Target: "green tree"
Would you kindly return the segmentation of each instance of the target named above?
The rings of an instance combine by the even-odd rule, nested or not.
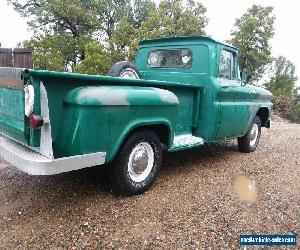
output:
[[[88,74],[106,74],[112,64],[112,61],[110,55],[104,48],[100,43],[93,41],[94,42],[87,43],[85,47],[86,54],[86,58],[79,64],[75,67],[74,71],[77,72]]]
[[[102,41],[109,40],[114,32],[117,26],[123,18],[124,19],[132,23],[133,17],[131,2],[127,0],[94,0],[94,12],[99,23],[98,32],[100,31],[100,35],[102,35]]]
[[[184,1],[182,0],[162,0],[159,5],[156,9],[151,8],[151,11],[148,12],[148,16],[145,20],[141,22],[139,26],[136,30],[135,35],[131,37],[130,44],[129,57],[131,60],[134,56],[139,42],[146,39],[166,37],[182,36],[197,35],[205,35],[205,28],[208,22],[208,20],[205,14],[206,10],[204,6],[200,3],[193,0]]]
[[[20,14],[27,18],[29,26],[35,33],[31,40],[26,42],[26,45],[33,49],[33,59],[37,68],[53,70],[64,70],[104,74],[106,69],[116,62],[122,60],[133,60],[139,42],[144,39],[158,37],[188,35],[200,35],[205,33],[204,29],[207,23],[207,19],[205,15],[206,10],[203,5],[192,0],[163,0],[157,7],[153,0],[137,0],[133,1],[123,0],[25,0],[8,0]],[[98,53],[97,49],[102,49]],[[88,71],[88,67],[93,68]]]
[[[43,0],[28,0],[24,1],[14,0],[7,0],[14,6],[15,10],[28,19],[28,24],[31,29],[34,30],[35,34],[50,34],[54,32],[66,32],[73,38],[90,35],[94,32],[98,24],[95,14],[92,8],[92,0],[49,0],[51,1]]]
[[[134,58],[137,47],[137,43],[136,36],[137,31],[131,23],[124,19],[122,19],[116,29],[112,35],[111,39],[109,41],[109,49],[111,58],[113,62],[116,62],[124,60],[131,60],[131,62]]]
[[[8,0],[20,14],[28,19],[28,25],[35,33],[31,40],[25,44],[33,49],[33,57],[36,67],[41,69],[58,70],[73,70],[79,61],[84,60],[85,56],[84,44],[92,39],[93,34],[99,25],[93,10],[92,4],[94,0],[27,0],[23,1],[13,0]]]
[[[292,98],[294,91],[293,92],[297,79],[295,75],[295,65],[290,61],[284,57],[282,56],[277,57],[279,58],[275,58],[272,66],[271,70],[273,73],[273,75],[267,87],[275,96],[282,95],[288,96],[288,97]]]
[[[282,56],[277,57],[279,58],[275,58],[273,64],[271,68],[271,77],[270,82],[265,86],[273,93],[274,110],[280,114],[284,118],[290,119],[292,114],[295,107],[295,86],[297,79],[295,75],[295,65],[284,57]]]
[[[23,47],[31,48],[33,50],[34,62],[36,69],[43,69],[61,71],[71,71],[77,66],[78,62],[82,60],[82,52],[84,54],[85,44],[91,40],[85,37],[79,37],[73,38],[69,33],[61,32],[53,32],[55,34],[37,35],[28,41],[23,41]]]
[[[159,5],[156,11],[151,12],[147,19],[142,23],[139,32],[139,39],[151,38],[156,37],[180,36],[193,35],[205,35],[205,28],[207,24],[208,20],[205,15],[206,11],[205,7],[199,2],[196,3],[194,0],[183,1],[181,0],[162,0]]]
[[[197,4],[193,1],[189,1],[186,6],[182,0],[168,0],[162,1],[158,8],[151,0],[146,0],[142,1],[136,1],[133,7],[133,19],[129,18],[128,16],[121,19],[112,34],[108,42],[109,46],[110,56],[113,62],[124,60],[134,60],[138,44],[142,40],[152,38],[169,36],[192,35],[200,35],[205,34],[204,29],[207,23],[207,19],[205,16],[206,9],[201,4]]]
[[[136,0],[134,1],[133,10],[133,26],[136,28],[140,27],[141,23],[147,20],[147,19],[150,15],[152,13],[156,11],[156,7],[155,3],[151,0]]]
[[[293,122],[300,123],[300,87],[299,87],[294,90],[294,108],[291,115],[291,121]]]
[[[231,33],[232,39],[228,42],[239,48],[239,55],[240,69],[247,69],[248,81],[251,83],[258,81],[265,72],[266,69],[265,66],[272,62],[270,40],[274,35],[274,25],[275,17],[273,14],[273,7],[263,7],[258,5],[254,5],[248,9],[246,13],[240,18],[236,19],[235,23],[235,27]]]

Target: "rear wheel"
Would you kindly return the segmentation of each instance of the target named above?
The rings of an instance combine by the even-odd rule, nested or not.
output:
[[[131,79],[140,79],[140,74],[138,70],[135,65],[131,62],[127,61],[122,61],[113,65],[110,69],[107,74],[109,76],[126,78]]]
[[[127,195],[136,195],[145,192],[154,182],[161,166],[162,156],[162,147],[158,136],[154,132],[145,130],[137,132],[128,138],[121,148],[112,165],[111,183],[115,192]]]
[[[261,132],[261,121],[259,117],[257,116],[256,116],[253,121],[251,126],[247,133],[242,137],[238,138],[238,147],[241,152],[249,153],[255,151],[259,143]]]

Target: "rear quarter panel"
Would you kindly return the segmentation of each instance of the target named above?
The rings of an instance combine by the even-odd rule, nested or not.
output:
[[[64,111],[62,115],[62,119],[57,138],[55,148],[55,154],[59,157],[77,155],[95,152],[106,152],[107,157],[106,161],[112,160],[128,134],[137,127],[149,125],[157,125],[159,124],[167,126],[171,133],[176,122],[177,114],[178,99],[172,92],[152,87],[107,86],[95,87],[91,87],[76,88],[68,93],[64,100]]]

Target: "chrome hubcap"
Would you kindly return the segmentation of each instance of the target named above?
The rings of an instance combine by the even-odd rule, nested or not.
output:
[[[138,75],[137,74],[133,69],[127,68],[128,69],[123,70],[120,75],[120,77],[130,79],[139,79]]]
[[[135,182],[141,182],[145,180],[150,173],[153,167],[154,159],[154,153],[152,148],[150,144],[146,142],[141,142],[134,147],[129,157],[128,166],[128,172],[131,179]]]
[[[250,134],[250,145],[253,146],[255,145],[258,138],[259,130],[259,128],[257,124],[255,123],[251,129]]]

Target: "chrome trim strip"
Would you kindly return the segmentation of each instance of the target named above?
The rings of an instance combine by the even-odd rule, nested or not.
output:
[[[0,135],[0,156],[9,163],[16,167],[20,170],[29,174],[34,175],[52,175],[71,171],[93,166],[105,164],[106,152],[100,152],[82,155],[61,158],[52,160],[30,149],[23,145],[18,143],[11,139],[5,136]]]
[[[48,99],[47,92],[44,85],[41,80],[40,85],[40,96],[41,110],[41,114],[44,119],[44,124],[41,129],[40,146],[39,152],[43,155],[50,159],[54,160],[52,144],[51,125],[49,113]]]

